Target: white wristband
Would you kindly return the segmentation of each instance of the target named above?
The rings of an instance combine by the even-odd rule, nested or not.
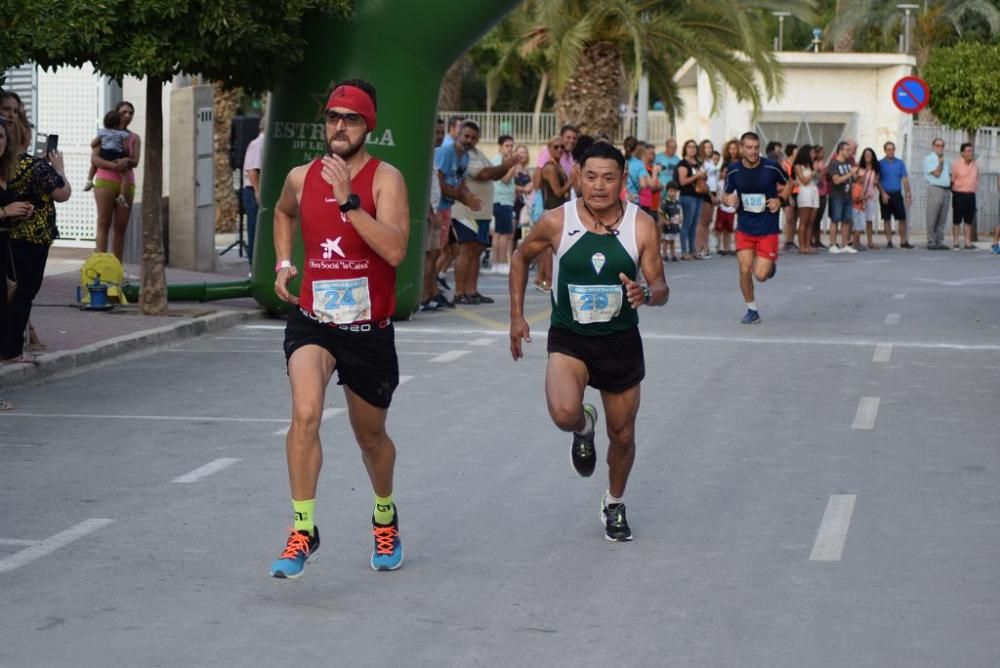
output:
[[[286,269],[292,267],[292,263],[288,260],[281,260],[276,264],[275,269],[276,273],[282,270],[282,269]]]

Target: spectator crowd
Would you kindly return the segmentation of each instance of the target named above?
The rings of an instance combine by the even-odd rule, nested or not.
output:
[[[578,157],[596,141],[610,141],[608,137],[583,135],[569,123],[545,144],[532,167],[527,148],[508,135],[500,136],[492,160],[479,147],[480,129],[475,122],[453,117],[439,120],[428,219],[428,257],[421,311],[493,302],[477,290],[480,272],[509,274],[510,254],[543,211],[557,207],[578,194]],[[811,255],[821,252],[851,255],[870,250],[915,248],[910,239],[913,192],[907,167],[890,140],[877,153],[873,147],[860,148],[855,140],[839,141],[829,155],[823,145],[768,143],[765,156],[779,165],[793,182],[792,194],[782,211],[783,251]],[[734,137],[717,150],[712,140],[678,142],[668,137],[660,152],[655,145],[628,136],[621,147],[628,160],[622,199],[634,202],[657,220],[662,236],[661,254],[665,262],[696,261],[735,255],[732,238],[739,222],[734,208],[723,204],[721,196],[729,166],[742,160],[740,144]],[[972,249],[980,175],[972,144],[962,144],[960,158],[950,162],[944,159],[945,140],[937,138],[921,166],[927,186],[927,250]],[[532,285],[543,292],[551,289],[551,254],[537,261]],[[991,252],[1000,255],[1000,228],[995,228]],[[945,241],[949,209],[952,214],[951,245]],[[455,262],[455,288],[449,284],[447,270]]]

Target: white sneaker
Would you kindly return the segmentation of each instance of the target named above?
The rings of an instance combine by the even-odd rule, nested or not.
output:
[[[829,254],[839,254],[843,252],[844,252],[839,246],[835,244],[831,244],[828,249]]]
[[[841,251],[843,253],[853,254],[857,254],[859,251],[855,248],[849,245],[844,247]]]
[[[508,276],[510,273],[510,264],[502,264],[497,266],[497,270],[496,273],[501,275]]]

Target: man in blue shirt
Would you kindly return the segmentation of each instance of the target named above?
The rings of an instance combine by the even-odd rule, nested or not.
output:
[[[912,196],[905,163],[895,157],[895,144],[891,141],[884,144],[885,157],[879,161],[880,169],[881,213],[883,221],[885,234],[887,238],[887,248],[893,248],[891,219],[895,218],[899,228],[900,248],[909,249],[915,248],[908,241],[906,213],[906,208],[912,206]]]
[[[675,174],[676,168],[680,161],[680,156],[677,155],[677,142],[675,138],[670,137],[666,139],[665,147],[665,151],[657,154],[655,158],[655,164],[661,165],[659,176],[661,182],[665,188],[668,183],[675,180]]]
[[[932,140],[932,151],[923,159],[923,173],[928,185],[927,198],[927,250],[947,250],[944,239],[951,194],[951,175],[950,164],[943,157],[945,144],[943,139],[939,137]]]
[[[728,165],[723,202],[726,206],[737,207],[736,251],[740,273],[740,287],[747,306],[747,311],[740,324],[757,324],[761,322],[754,296],[753,277],[762,283],[773,277],[776,271],[779,239],[779,210],[786,205],[792,185],[785,172],[777,162],[760,158],[760,139],[754,132],[745,132],[741,138],[742,160]]]
[[[456,138],[449,142],[447,135],[442,144],[434,151],[434,162],[435,172],[440,184],[441,193],[438,210],[441,225],[449,231],[448,242],[438,260],[438,283],[444,290],[449,290],[443,274],[457,255],[457,238],[451,231],[452,225],[451,210],[455,201],[459,201],[474,209],[479,209],[481,202],[466,187],[464,177],[468,169],[469,159],[468,151],[473,147],[478,136],[478,130],[465,132],[464,127]]]

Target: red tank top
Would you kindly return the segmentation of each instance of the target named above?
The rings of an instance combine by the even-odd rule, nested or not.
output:
[[[352,324],[381,321],[389,318],[395,309],[396,269],[369,247],[340,209],[329,184],[321,177],[322,161],[317,159],[309,166],[300,201],[300,215],[305,261],[299,305],[302,310],[321,322],[335,324]],[[374,176],[380,161],[371,157],[351,181],[352,192],[359,196],[362,209],[374,218],[376,213],[373,191]]]

